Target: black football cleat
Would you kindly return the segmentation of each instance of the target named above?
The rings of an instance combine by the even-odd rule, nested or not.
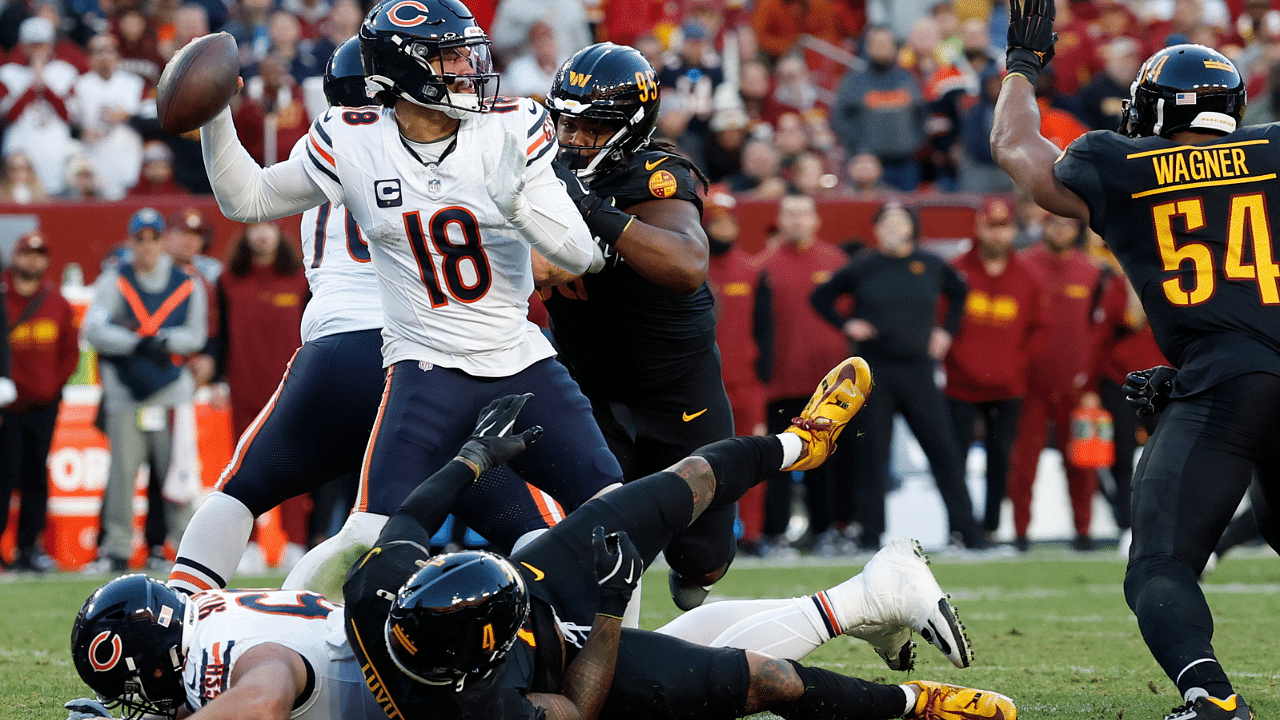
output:
[[[1166,716],[1163,720],[1253,720],[1254,716],[1251,710],[1236,693],[1225,699],[1219,699],[1207,696],[1203,696],[1183,706],[1174,709],[1172,713]]]

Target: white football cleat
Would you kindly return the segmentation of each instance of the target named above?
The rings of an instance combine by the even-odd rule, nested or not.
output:
[[[971,644],[955,611],[930,570],[928,560],[917,541],[904,537],[891,542],[873,556],[861,573],[826,593],[835,606],[844,634],[867,640],[892,670],[911,670],[914,665],[913,644],[910,639],[913,630],[936,647],[958,668],[968,667],[972,660]]]

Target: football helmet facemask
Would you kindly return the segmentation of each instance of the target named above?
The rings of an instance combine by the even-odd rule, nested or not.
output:
[[[1238,70],[1228,58],[1213,49],[1201,45],[1183,44],[1161,49],[1145,61],[1130,89],[1131,99],[1126,102],[1119,131],[1130,137],[1160,136],[1167,138],[1176,132],[1190,130],[1224,135],[1235,131],[1240,125],[1247,101],[1246,86]]]
[[[471,12],[459,0],[385,0],[369,11],[358,33],[364,70],[370,89],[382,104],[392,104],[392,98],[401,98],[421,106],[439,110],[458,120],[473,112],[486,112],[491,108],[499,86],[498,74],[493,72],[489,38],[477,24]]]
[[[328,60],[323,77],[323,91],[330,106],[361,107],[375,103],[367,90],[361,54],[359,37],[352,37],[342,43]]]
[[[402,672],[417,681],[433,685],[451,685],[460,692],[467,678],[485,678],[498,666],[517,638],[517,634],[528,616],[530,606],[526,585],[518,570],[506,559],[488,552],[466,551],[436,556],[410,578],[397,594],[385,625],[385,637],[392,659]]]
[[[640,152],[653,133],[659,109],[658,84],[654,69],[645,57],[633,48],[612,43],[601,43],[586,47],[569,58],[557,72],[547,100],[552,117],[559,124],[561,114],[602,123],[618,128],[605,143],[595,146],[561,143],[559,158],[585,180],[604,174],[614,166],[626,162]]]
[[[184,629],[190,626],[194,609],[184,596],[158,581],[141,574],[132,574],[117,578],[103,585],[85,601],[74,622],[71,638],[73,661],[80,677],[98,696],[107,708],[123,706],[122,718],[137,718],[147,714],[172,717],[185,698],[182,676],[185,652]]]

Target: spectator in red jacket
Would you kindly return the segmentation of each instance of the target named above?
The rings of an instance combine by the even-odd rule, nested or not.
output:
[[[812,197],[801,194],[786,194],[780,201],[774,238],[759,258],[772,288],[775,334],[772,378],[767,388],[767,432],[780,432],[802,410],[812,392],[803,388],[818,381],[824,372],[849,353],[843,334],[829,325],[809,304],[809,295],[847,262],[846,254],[818,237],[820,219]],[[851,476],[845,463],[833,458],[820,468],[804,472],[810,528],[817,535],[839,523],[847,522],[852,516]],[[791,516],[792,473],[780,473],[768,483],[764,529],[765,539],[774,546],[786,544],[784,534]]]
[[[234,432],[238,436],[244,433],[258,414],[271,400],[280,378],[301,342],[299,329],[303,310],[309,293],[299,256],[275,224],[265,222],[248,225],[233,245],[226,268],[217,281],[219,302],[218,315],[221,319],[222,361],[220,367],[229,387]],[[301,495],[282,504],[282,514],[290,545],[285,563],[296,562],[309,543],[308,517],[310,510],[310,497]]]
[[[758,261],[736,245],[740,227],[730,211],[736,200],[726,192],[715,192],[708,195],[704,223],[710,244],[709,282],[715,298],[717,315],[716,334],[722,360],[722,379],[732,407],[735,432],[740,435],[764,435],[766,431],[766,403],[765,384],[770,380],[773,355],[773,319],[771,289]],[[759,553],[764,520],[765,484],[752,487],[738,502],[742,531],[741,544],[748,552]]]
[[[1003,198],[988,198],[978,214],[974,248],[952,262],[969,287],[960,328],[945,359],[947,402],[963,458],[974,437],[977,418],[983,419],[986,460],[986,500],[983,527],[990,543],[999,525],[1001,506],[1006,494],[1010,457],[1017,432],[1022,399],[1026,392],[1026,374],[1033,338],[1044,322],[1041,290],[1038,278],[1014,252],[1013,241],[1017,231],[1012,205]]]
[[[1028,249],[1019,255],[1039,276],[1048,309],[1043,338],[1036,341],[1037,352],[1029,360],[1027,388],[1009,475],[1008,494],[1013,506],[1016,536],[1015,544],[1020,551],[1028,548],[1027,532],[1031,519],[1032,490],[1049,422],[1053,424],[1055,444],[1065,454],[1071,434],[1071,416],[1086,391],[1095,391],[1100,338],[1099,325],[1123,322],[1126,301],[1122,276],[1101,271],[1079,247],[1084,227],[1080,221],[1051,215],[1046,221],[1041,244]],[[1075,549],[1086,550],[1093,548],[1090,532],[1092,502],[1097,483],[1096,471],[1064,462],[1075,523]]]
[[[42,234],[30,233],[17,240],[11,267],[0,274],[0,280],[10,329],[8,339],[12,355],[12,376],[18,398],[0,412],[0,508],[0,533],[4,532],[8,517],[9,498],[14,489],[21,492],[16,554],[12,568],[42,573],[56,566],[40,545],[48,504],[48,478],[46,465],[61,398],[61,390],[75,370],[79,359],[78,336],[72,309],[53,282],[44,276],[49,266],[47,242]]]

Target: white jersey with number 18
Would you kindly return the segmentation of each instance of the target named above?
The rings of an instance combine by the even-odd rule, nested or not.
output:
[[[393,110],[384,108],[332,109],[314,122],[307,139],[307,173],[335,205],[344,204],[367,237],[385,314],[383,366],[406,360],[424,361],[486,377],[509,376],[555,353],[550,343],[526,315],[533,284],[529,241],[505,218],[488,195],[482,155],[498,160],[506,135],[514,135],[526,148],[525,188],[558,182],[550,165],[556,146],[554,128],[544,107],[529,99],[501,99],[491,112],[467,116],[437,158],[425,158],[401,137]],[[560,190],[564,207],[553,207],[554,213],[580,221],[572,201]]]

